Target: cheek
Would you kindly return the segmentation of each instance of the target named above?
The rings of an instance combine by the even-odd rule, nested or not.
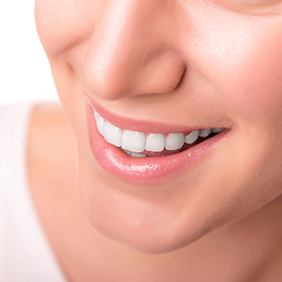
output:
[[[281,116],[282,94],[282,28],[275,34],[275,26],[273,30],[261,28],[246,38],[247,42],[244,49],[242,47],[242,55],[238,54],[238,60],[230,60],[230,71],[229,76],[227,71],[226,81],[230,92],[230,99],[240,110],[241,117],[258,120],[261,118],[264,119],[268,115],[272,120],[277,113]]]
[[[229,110],[240,119],[259,121],[265,119],[267,114],[272,119],[276,113],[281,116],[282,94],[282,18],[253,18],[236,16],[228,18],[220,17],[217,23],[213,23],[213,28],[208,30],[203,34],[204,38],[201,43],[204,47],[200,47],[202,60],[202,67],[208,74],[209,78],[215,85],[219,92],[218,97],[224,101]]]
[[[93,30],[95,15],[95,11],[98,12],[98,7],[94,7],[95,4],[90,0],[84,0],[80,1],[74,0],[37,0],[35,6],[35,15],[37,30],[43,46],[49,55],[56,55],[70,48],[78,42],[82,41]]]

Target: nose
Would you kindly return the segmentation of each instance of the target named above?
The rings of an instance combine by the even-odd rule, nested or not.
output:
[[[172,92],[179,84],[183,76],[186,67],[175,47],[176,29],[175,22],[173,19],[172,6],[175,1],[167,0],[120,0],[118,1],[110,1],[106,4],[103,12],[100,18],[96,22],[92,33],[89,47],[85,58],[85,62],[83,68],[83,74],[88,90],[91,94],[107,100],[115,100],[139,95],[164,94]]]

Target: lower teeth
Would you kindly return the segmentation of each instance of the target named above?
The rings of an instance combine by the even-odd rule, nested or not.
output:
[[[133,157],[143,158],[147,156],[145,154],[133,152],[121,149],[124,151],[124,152]]]

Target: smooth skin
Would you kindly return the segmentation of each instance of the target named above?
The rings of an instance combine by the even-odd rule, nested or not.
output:
[[[60,266],[69,281],[83,282],[98,281],[131,281],[168,282],[173,281],[272,282],[281,281],[282,271],[282,53],[282,1],[260,0],[152,0],[36,0],[35,12],[38,33],[49,60],[62,105],[40,103],[34,108],[28,138],[28,171],[31,194],[48,239]],[[86,93],[107,109],[122,116],[188,126],[203,125],[214,121],[215,127],[224,121],[233,127],[227,139],[192,169],[179,177],[175,182],[158,187],[140,187],[123,181],[103,170],[92,155],[87,134],[86,110],[84,100]]]

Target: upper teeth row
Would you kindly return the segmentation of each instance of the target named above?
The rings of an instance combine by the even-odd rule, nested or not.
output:
[[[194,130],[189,134],[185,136],[183,133],[171,133],[166,135],[158,133],[154,133],[146,134],[142,132],[138,131],[126,130],[128,129],[123,130],[119,128],[103,118],[103,117],[93,109],[96,122],[97,128],[99,132],[105,139],[109,143],[116,146],[129,151],[139,153],[145,151],[160,152],[164,150],[175,150],[179,149],[183,147],[184,143],[192,144],[196,142],[199,136],[202,137],[207,137],[211,132],[217,133],[223,130],[220,128],[214,128],[198,130]]]

